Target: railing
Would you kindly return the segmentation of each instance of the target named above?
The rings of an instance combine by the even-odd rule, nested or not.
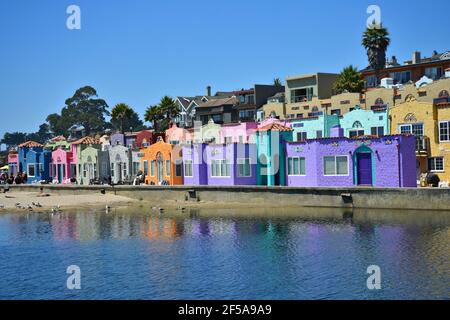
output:
[[[291,99],[291,103],[305,102],[310,101],[311,101],[311,97],[305,96],[307,95],[304,95],[300,96],[292,96]]]

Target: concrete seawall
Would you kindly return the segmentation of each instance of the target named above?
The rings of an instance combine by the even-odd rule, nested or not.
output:
[[[9,190],[14,191],[39,192],[62,194],[80,194],[111,193],[139,200],[163,204],[167,202],[189,203],[193,204],[210,203],[217,204],[217,207],[225,207],[229,204],[239,203],[249,207],[269,207],[273,208],[282,207],[314,207],[347,208],[388,209],[435,210],[450,210],[450,189],[435,188],[320,188],[276,187],[252,186],[166,186],[76,186],[45,185],[12,185]]]

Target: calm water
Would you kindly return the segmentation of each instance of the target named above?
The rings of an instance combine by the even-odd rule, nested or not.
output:
[[[450,299],[450,293],[450,213],[421,212],[342,212],[334,210],[304,209],[300,211],[279,211],[283,218],[267,218],[269,212],[224,210],[216,211],[169,212],[164,214],[115,211],[109,214],[90,212],[52,214],[0,214],[0,299],[246,299]],[[82,290],[69,291],[66,287],[66,267],[77,264],[81,269]],[[381,267],[382,290],[368,290],[366,286],[366,268],[374,264]],[[225,214],[230,218],[217,218]]]

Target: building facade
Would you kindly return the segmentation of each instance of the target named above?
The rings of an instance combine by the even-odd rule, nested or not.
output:
[[[257,149],[255,144],[233,143],[227,144],[204,144],[184,145],[182,150],[183,156],[183,172],[185,185],[203,185],[227,186],[236,185],[256,185],[257,181]]]
[[[141,166],[143,171],[145,184],[156,185],[179,185],[183,184],[181,146],[167,143],[160,138],[159,141],[149,147],[142,149]]]
[[[289,121],[290,126],[293,130],[293,141],[302,141],[308,139],[312,139],[325,137],[329,137],[331,128],[339,124],[339,115],[330,115],[324,114],[319,116],[314,117],[294,119]]]
[[[51,162],[52,154],[49,150],[44,149],[43,145],[33,141],[28,141],[18,146],[19,162],[19,171],[27,173],[27,183],[36,183],[42,181],[49,182],[51,178],[50,175],[50,166]]]
[[[413,136],[395,135],[382,137],[358,138],[334,137],[308,140],[300,142],[286,142],[287,186],[320,187],[342,187],[363,186],[386,187],[416,187],[415,166],[415,140]],[[339,128],[333,128],[337,133]]]
[[[371,110],[364,110],[357,106],[350,112],[344,114],[339,120],[339,124],[344,131],[344,135],[351,138],[359,136],[381,136],[390,134],[390,127],[388,113],[388,108],[383,108]]]
[[[69,150],[61,146],[52,152],[52,159],[51,170],[50,174],[52,178],[53,183],[65,184],[69,184],[71,178],[76,178],[76,165],[73,161],[73,153]]]

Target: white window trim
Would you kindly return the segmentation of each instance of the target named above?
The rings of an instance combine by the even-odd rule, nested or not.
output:
[[[27,176],[30,177],[36,177],[36,163],[29,163],[31,164],[27,164]],[[34,175],[30,175],[29,172],[29,168],[30,166],[34,166]]]
[[[444,169],[442,170],[431,170],[431,169],[428,171],[435,173],[441,173],[445,172],[445,160],[444,157],[430,157],[429,156],[428,161],[431,159],[442,158],[442,166]],[[427,163],[428,165],[430,164],[428,163]]]
[[[334,176],[349,176],[350,172],[349,171],[349,162],[348,155],[324,155],[323,158],[322,165],[323,163],[323,176],[331,177]],[[334,157],[335,159],[335,172],[337,172],[337,163],[336,158],[339,157],[346,157],[347,159],[347,174],[325,174],[325,158],[328,157]]]
[[[184,177],[188,177],[192,178],[193,176],[193,161],[191,160],[185,160],[183,164],[184,165],[183,170],[184,172],[183,173]],[[186,171],[185,169],[188,162],[191,164],[189,164],[191,169],[190,168],[191,174],[192,175],[186,175]]]
[[[231,174],[231,167],[230,163],[227,164],[226,162],[227,159],[212,159],[211,162],[210,167],[211,165],[211,178],[231,178],[231,175],[227,175],[222,175],[222,164],[221,162],[219,167],[220,169],[220,175],[213,176],[212,173],[212,161],[224,161],[226,164],[230,166],[230,174]]]
[[[302,156],[288,156],[286,159],[286,166],[288,174],[288,176],[294,176],[292,177],[299,176],[304,176],[302,177],[306,176],[306,158]],[[299,162],[301,157],[302,158],[305,160],[305,174],[289,174],[289,158],[299,158]],[[300,167],[299,170],[300,172]]]
[[[423,122],[418,122],[414,123],[408,123],[398,124],[398,133],[401,134],[401,127],[404,126],[409,126],[411,130],[411,134],[415,136],[417,136],[412,131],[412,126],[415,125],[422,125],[423,137],[425,134],[425,126]]]
[[[441,120],[443,121],[439,121],[438,130],[438,135],[439,143],[444,142],[442,143],[446,143],[450,142],[450,124],[450,120]],[[441,123],[448,123],[449,139],[449,140],[441,140],[440,127]]]
[[[249,158],[238,158],[237,161],[237,165],[236,165],[238,170],[237,171],[237,176],[240,177],[244,177],[242,178],[248,177],[252,177],[252,166],[251,159]],[[243,165],[245,166],[245,160],[249,159],[249,175],[241,175],[240,176],[238,167],[239,165]],[[240,163],[240,161],[244,161],[243,163]],[[245,173],[245,170],[244,171]]]

